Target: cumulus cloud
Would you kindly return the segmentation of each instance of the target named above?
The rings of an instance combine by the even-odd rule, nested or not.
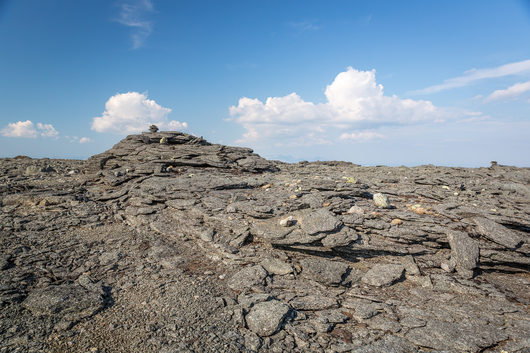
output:
[[[530,74],[530,60],[516,62],[507,64],[492,68],[478,69],[473,69],[466,71],[463,75],[445,80],[443,83],[412,92],[412,94],[430,94],[454,88],[466,86],[476,81],[485,79],[498,78],[508,76],[517,75]]]
[[[168,115],[172,109],[162,107],[153,100],[148,99],[146,94],[142,94],[137,92],[127,92],[129,93],[117,94],[109,98],[105,105],[106,108],[101,117],[93,117],[92,130],[99,132],[108,132],[120,134],[124,134],[137,133],[141,131],[146,131],[151,124],[156,124],[161,130],[179,130],[188,128],[187,123],[173,120],[168,120]]]
[[[10,137],[35,138],[39,136],[44,137],[57,137],[59,134],[57,130],[50,124],[37,123],[36,127],[33,122],[29,120],[24,121],[19,121],[15,123],[10,123],[0,131],[3,136]]]
[[[505,100],[515,99],[526,92],[530,91],[530,81],[525,82],[517,83],[511,86],[506,89],[497,90],[493,92],[485,99],[486,101]]]
[[[47,124],[37,123],[37,128],[39,131],[41,136],[46,137],[57,137],[59,134],[57,130],[50,124]]]
[[[452,117],[453,113],[435,107],[431,102],[422,100],[401,99],[394,95],[386,97],[382,85],[377,83],[375,77],[375,70],[361,71],[350,67],[344,72],[340,72],[324,92],[328,102],[317,104],[305,101],[295,93],[280,97],[269,97],[263,102],[258,99],[244,97],[239,100],[238,105],[229,107],[231,119],[244,127],[246,131],[239,143],[250,142],[272,138],[288,143],[300,140],[303,145],[333,141],[335,137],[326,137],[328,132],[339,130],[339,134],[349,130],[356,132],[341,135],[343,140],[359,140],[378,137],[376,133],[363,133],[358,131],[385,125],[393,125],[412,124],[431,121],[440,121]]]
[[[133,29],[131,36],[133,44],[133,49],[136,49],[142,46],[147,38],[151,35],[153,28],[152,22],[144,19],[146,14],[154,10],[151,0],[138,0],[131,2],[126,2],[122,4],[121,3],[119,16],[117,22]]]
[[[91,139],[87,137],[81,137],[78,142],[81,144],[89,143],[92,142],[92,139]]]

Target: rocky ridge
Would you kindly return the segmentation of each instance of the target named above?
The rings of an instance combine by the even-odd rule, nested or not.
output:
[[[343,162],[284,163],[262,159],[250,149],[217,145],[184,133],[153,131],[127,137],[109,150],[86,161],[1,159],[0,304],[0,352],[37,351],[286,352],[433,352],[527,352],[529,347],[530,229],[530,170],[492,164],[490,168],[404,167],[365,167]]]

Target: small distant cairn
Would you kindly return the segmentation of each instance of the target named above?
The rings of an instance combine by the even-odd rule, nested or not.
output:
[[[494,167],[498,166],[498,165],[497,161],[492,161],[490,162],[491,164],[490,168],[494,168]]]
[[[159,129],[156,125],[152,125],[149,127],[149,131],[153,133],[156,133]]]

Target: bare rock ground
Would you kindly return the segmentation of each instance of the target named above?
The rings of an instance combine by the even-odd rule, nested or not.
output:
[[[265,160],[248,149],[211,144],[201,138],[177,132],[152,132],[128,136],[111,149],[86,161],[18,158],[0,160],[0,352],[443,352],[528,352],[530,348],[530,244],[530,169],[497,165],[476,169],[427,166],[415,167],[365,167],[343,162],[321,162],[290,164]]]

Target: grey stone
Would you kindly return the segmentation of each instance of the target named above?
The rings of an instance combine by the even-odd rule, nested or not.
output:
[[[401,263],[405,268],[405,269],[407,276],[411,275],[415,276],[421,274],[420,270],[415,261],[413,256],[411,255],[408,255],[400,257]]]
[[[376,264],[362,277],[361,281],[367,284],[379,287],[391,285],[400,279],[401,279],[405,270],[404,266],[400,264]]]
[[[263,302],[255,304],[245,318],[248,328],[259,336],[264,337],[269,336],[277,332],[280,328],[289,311],[289,306],[276,300],[270,300],[272,301]]]
[[[250,294],[240,294],[237,299],[238,302],[241,307],[247,311],[256,304],[259,303],[267,301],[273,299],[269,294],[265,293],[254,293]]]
[[[342,303],[343,307],[354,310],[353,317],[358,321],[362,321],[371,318],[376,315],[377,315],[381,312],[383,308],[380,303],[369,302],[371,301],[355,298],[346,298]]]
[[[321,240],[322,245],[328,247],[332,248],[337,247],[343,247],[347,246],[351,244],[359,239],[359,237],[355,231],[347,227],[343,227],[340,232],[330,234]]]
[[[343,223],[337,218],[329,211],[325,209],[319,209],[311,213],[310,213],[301,220],[301,227],[308,235],[313,235],[324,232],[330,232],[335,230],[339,228]]]
[[[212,242],[214,238],[215,232],[215,230],[211,228],[210,229],[204,230],[204,231],[200,233],[200,239],[206,242]]]
[[[293,269],[291,265],[279,259],[273,258],[265,258],[261,263],[261,264],[265,269],[268,273],[279,275],[285,275],[289,274],[293,272]]]
[[[350,267],[346,264],[336,261],[314,258],[306,258],[299,261],[302,268],[302,276],[308,278],[326,285],[339,285],[345,278]]]
[[[253,287],[258,286],[263,286],[265,283],[265,278],[267,277],[267,273],[265,269],[260,265],[255,265],[253,266],[248,266],[236,273],[229,279],[227,283],[230,288],[237,291],[241,291]]]
[[[507,228],[489,219],[482,217],[476,217],[472,219],[476,225],[477,232],[487,238],[493,241],[498,244],[502,245],[510,249],[514,249],[518,247],[523,241],[523,240],[519,235]]]
[[[451,255],[455,262],[458,273],[466,278],[472,278],[474,269],[478,267],[479,255],[480,253],[478,243],[469,237],[466,233],[455,231],[450,231],[448,234],[448,238],[451,249]]]
[[[259,336],[252,332],[248,332],[245,336],[245,347],[253,351],[258,351],[261,347],[263,343],[263,341]]]
[[[408,340],[417,345],[435,349],[444,349],[469,352],[478,352],[486,347],[490,347],[503,340],[507,337],[503,330],[497,329],[491,325],[484,323],[473,325],[462,322],[449,322],[432,319],[428,321],[426,326],[414,328],[410,329],[405,336]]]

